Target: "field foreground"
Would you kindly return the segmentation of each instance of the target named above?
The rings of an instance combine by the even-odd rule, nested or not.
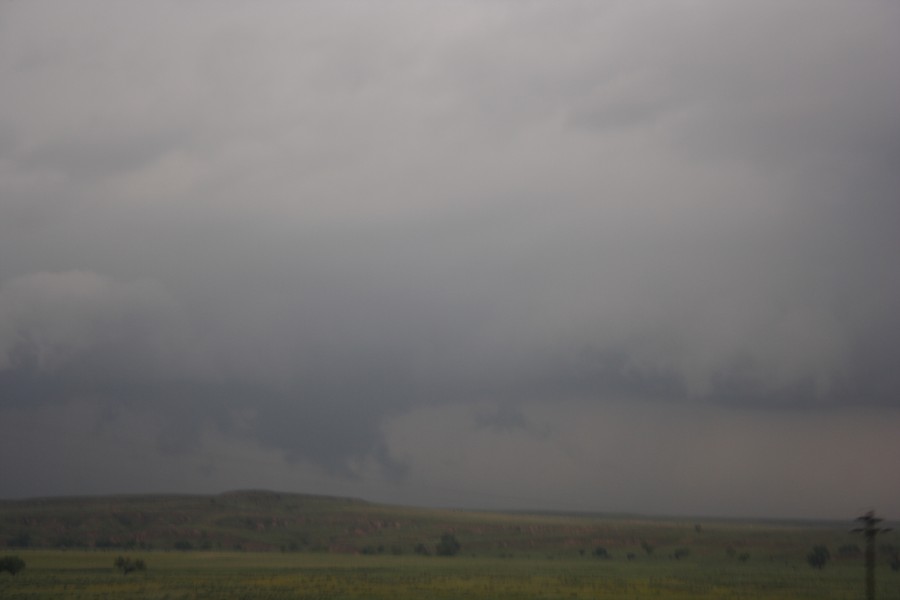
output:
[[[848,522],[812,522],[658,519],[629,516],[477,512],[387,506],[351,499],[245,490],[213,496],[127,496],[0,501],[0,556],[19,556],[27,567],[16,575],[0,571],[0,598],[267,599],[525,599],[778,599],[855,600],[864,597],[863,541]],[[890,523],[894,530],[879,537],[878,598],[900,598],[900,572],[891,567],[900,562],[900,527]],[[832,559],[821,569],[811,568],[806,559],[813,547],[828,548]],[[145,563],[146,570],[124,574],[114,566],[120,556]],[[456,556],[441,556],[437,543],[445,533],[459,541]]]
[[[113,567],[116,551],[29,550],[17,553],[27,562],[27,569],[15,576],[0,574],[0,598],[44,598],[231,599],[327,598],[332,599],[508,599],[539,598],[546,599],[737,598],[770,599],[854,599],[863,597],[862,564],[834,564],[820,570],[781,561],[750,561],[742,563],[709,557],[675,561],[661,558],[626,561],[579,558],[512,558],[482,557],[364,556],[321,554],[221,552],[145,552],[132,554],[146,561],[147,571],[123,575]],[[885,569],[880,573],[879,598],[895,597],[900,579],[898,574]]]

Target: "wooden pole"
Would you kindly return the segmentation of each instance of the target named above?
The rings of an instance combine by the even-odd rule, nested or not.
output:
[[[852,532],[861,533],[866,537],[866,549],[865,553],[866,565],[866,600],[875,600],[875,573],[876,551],[875,542],[877,534],[889,531],[891,529],[879,528],[877,526],[883,519],[875,517],[873,510],[866,513],[855,520],[864,523],[864,527],[853,529]]]

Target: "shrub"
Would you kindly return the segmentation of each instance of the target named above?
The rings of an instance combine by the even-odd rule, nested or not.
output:
[[[0,572],[7,571],[14,576],[25,568],[25,562],[19,556],[11,555],[0,558]]]
[[[461,546],[453,534],[449,533],[443,533],[441,538],[435,549],[438,556],[453,556],[459,553]]]
[[[673,556],[676,560],[680,560],[680,559],[688,557],[690,554],[690,550],[687,548],[679,548],[674,551]]]
[[[830,559],[830,553],[825,545],[817,545],[807,554],[807,561],[813,568],[822,569]]]
[[[114,562],[115,567],[123,572],[123,576],[131,572],[136,571],[143,571],[147,569],[143,559],[131,559],[130,557],[126,557],[119,555]]]

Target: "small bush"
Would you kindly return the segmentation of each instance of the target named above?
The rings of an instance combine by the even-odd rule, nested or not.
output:
[[[0,558],[0,573],[7,571],[14,576],[25,568],[25,562],[19,556],[11,555]]]
[[[449,533],[443,533],[441,538],[435,549],[438,556],[453,556],[459,553],[461,548],[460,544],[453,534]]]
[[[817,545],[807,554],[807,561],[813,568],[822,569],[830,559],[830,553],[825,545]]]
[[[120,556],[114,562],[115,567],[123,572],[124,576],[134,571],[143,571],[147,569],[143,559],[132,559],[129,557]]]

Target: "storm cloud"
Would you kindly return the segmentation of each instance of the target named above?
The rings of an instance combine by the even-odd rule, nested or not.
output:
[[[882,477],[900,450],[900,371],[896,368],[900,297],[900,217],[899,6],[889,2],[500,2],[114,3],[8,3],[0,7],[0,432],[1,496],[132,491],[216,491],[243,486],[344,494],[402,503],[746,515],[851,516],[866,506],[897,512],[899,485]]]

